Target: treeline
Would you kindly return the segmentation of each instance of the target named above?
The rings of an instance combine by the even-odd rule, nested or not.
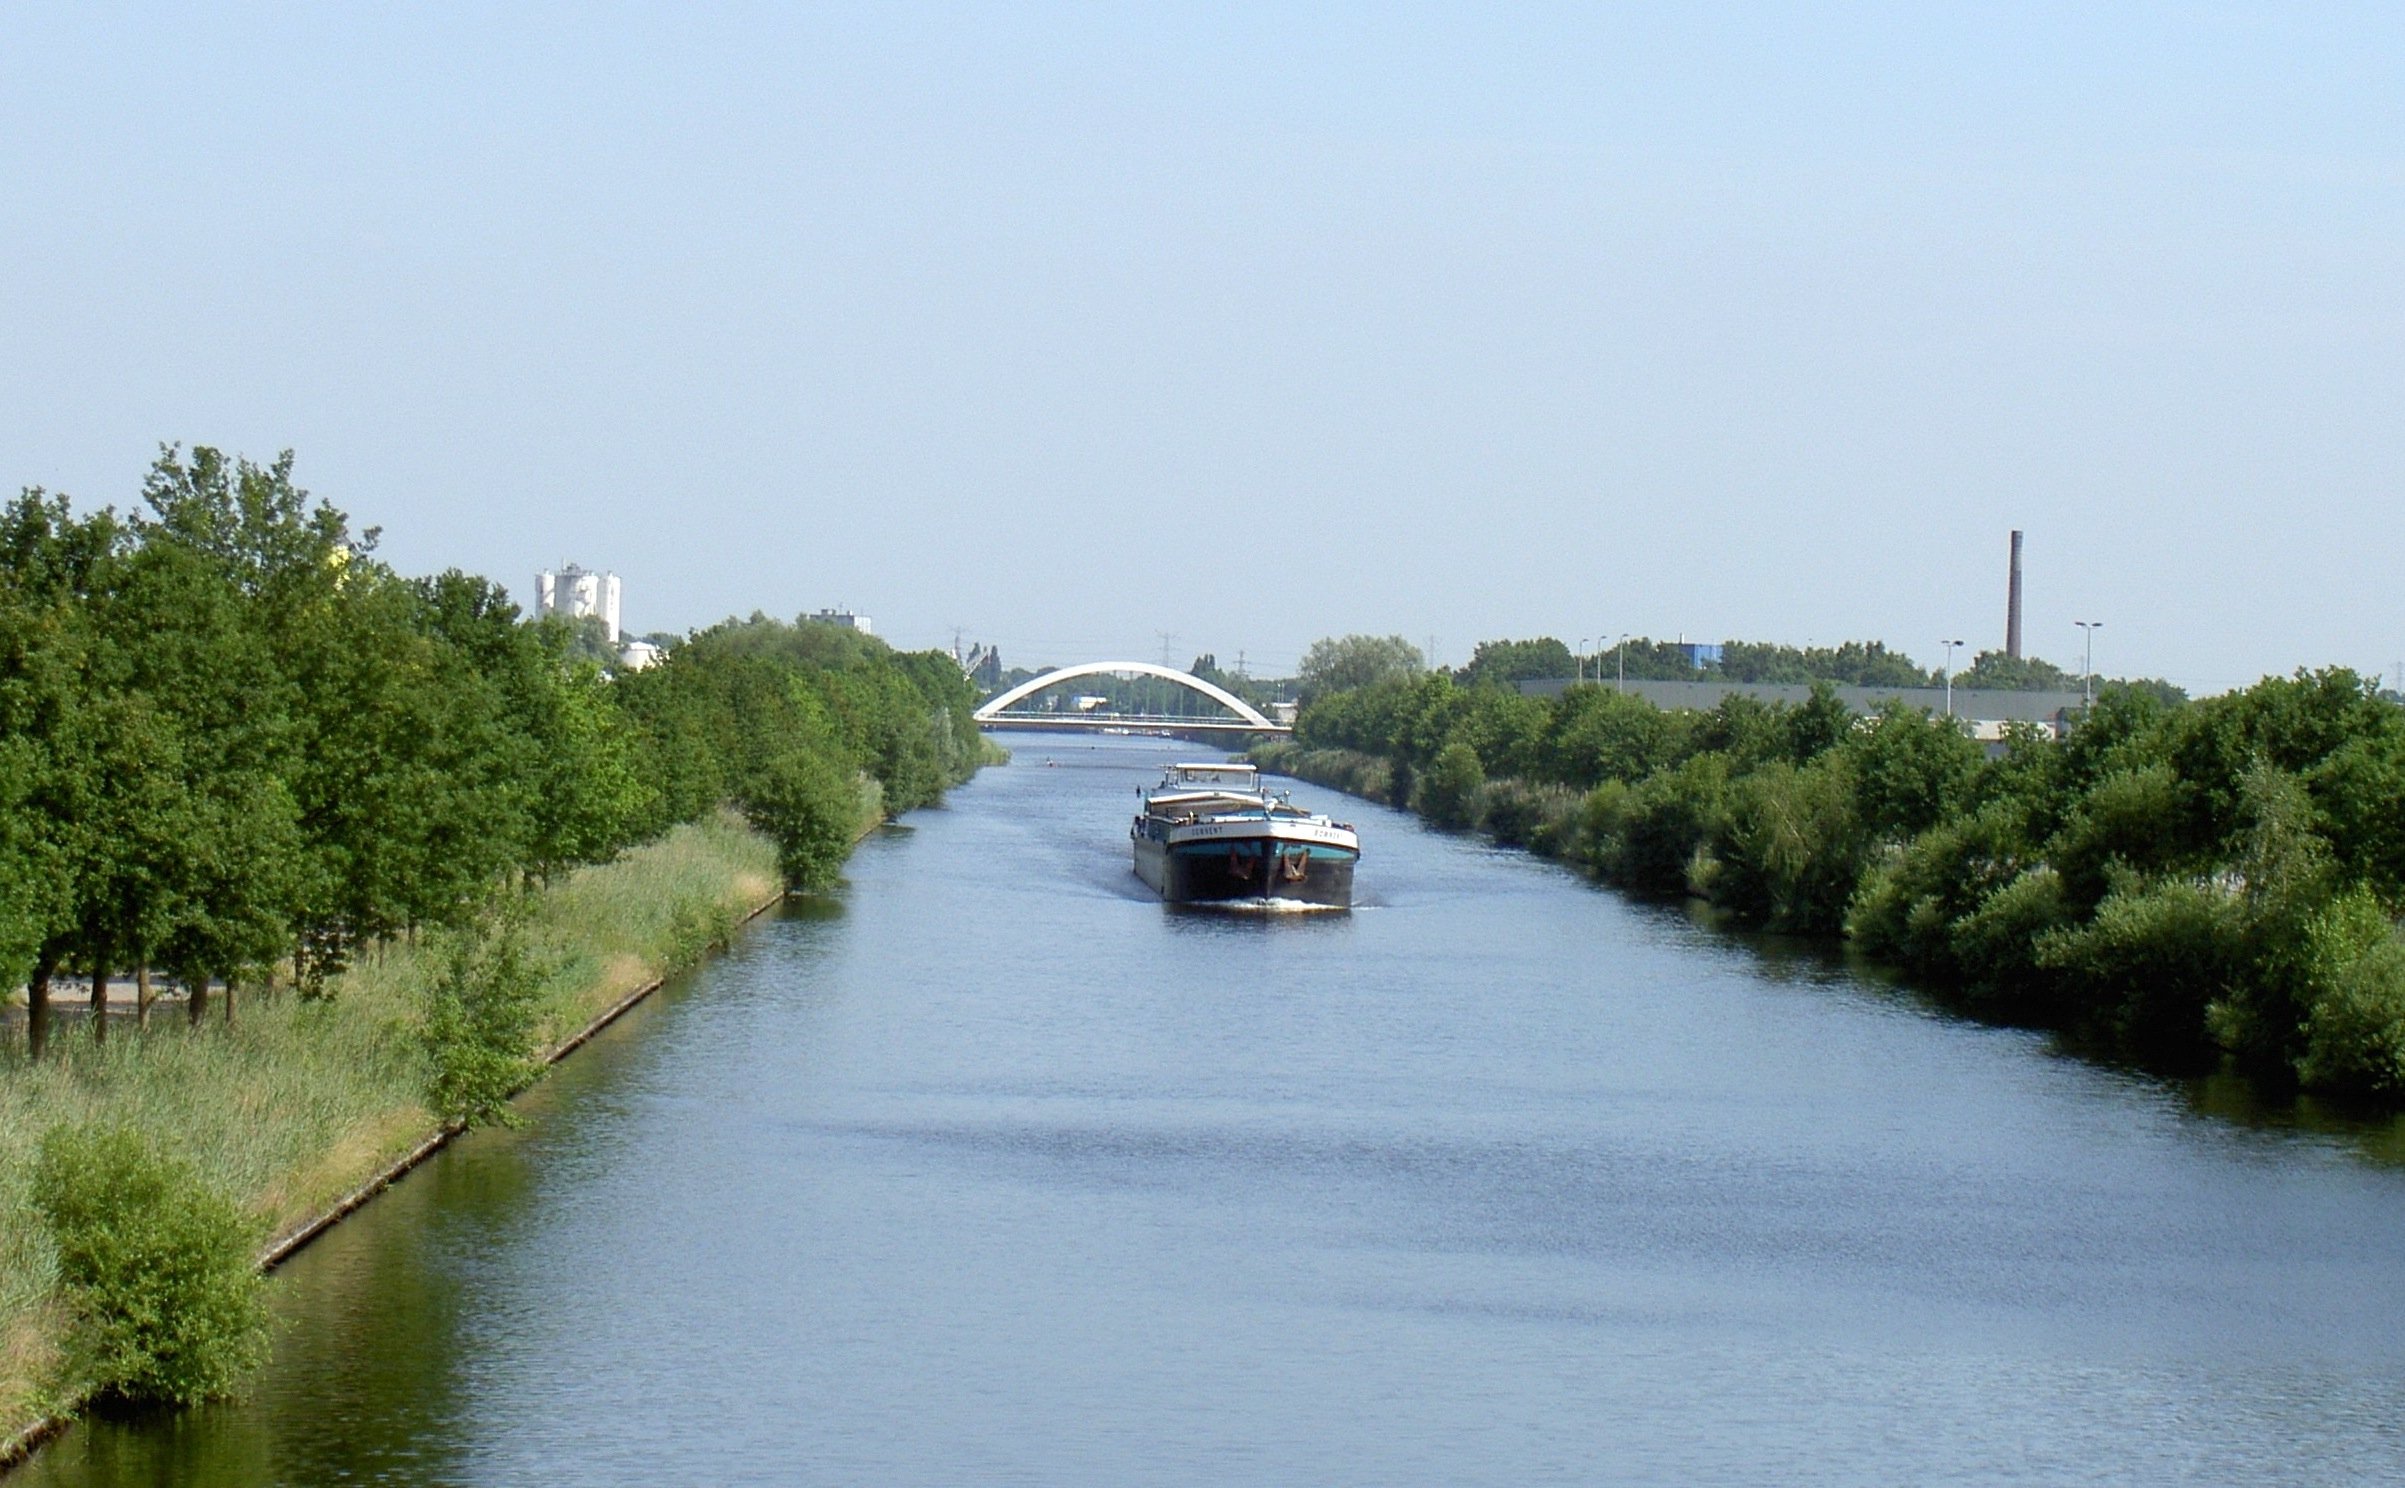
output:
[[[789,882],[811,886],[831,877],[869,810],[896,812],[931,800],[978,761],[970,688],[946,656],[902,654],[845,630],[752,618],[692,636],[654,669],[614,679],[579,654],[572,626],[528,620],[491,581],[459,572],[406,578],[374,558],[377,537],[294,485],[290,454],[265,467],[199,448],[161,454],[132,513],[76,513],[65,499],[29,490],[0,514],[0,978],[28,985],[37,1011],[54,977],[161,969],[190,989],[196,1019],[212,979],[232,987],[285,967],[306,993],[378,940],[463,921],[502,889],[600,860],[731,802],[777,841]]]
[[[1912,689],[1942,687],[1947,679],[1943,668],[1924,668],[1911,657],[1880,642],[1849,641],[1830,648],[1729,640],[1698,664],[1686,643],[1634,636],[1618,643],[1601,639],[1583,656],[1555,637],[1482,642],[1454,677],[1467,684],[1566,678],[1733,682],[1791,686],[1825,682],[1871,688]],[[2004,691],[2078,691],[2083,677],[2037,657],[2014,658],[1998,650],[1980,652],[1952,675],[1955,688]],[[2186,699],[2184,690],[2161,679],[2139,679],[2111,684],[2132,687],[2173,705]]]
[[[1737,695],[1710,712],[1668,712],[1600,686],[1539,700],[1429,672],[1318,696],[1269,761],[1572,861],[1637,892],[1699,895],[1744,921],[1791,932],[1848,936],[1993,1016],[2080,1030],[2133,1057],[2175,1067],[2227,1053],[2255,1074],[2392,1101],[2405,1097],[2405,831],[2405,710],[2379,697],[2351,671],[2308,672],[2174,709],[2140,688],[2110,688],[2065,740],[2020,731],[1993,758],[1949,720],[1902,708],[1859,719],[1824,686],[1802,705],[1777,708]]]

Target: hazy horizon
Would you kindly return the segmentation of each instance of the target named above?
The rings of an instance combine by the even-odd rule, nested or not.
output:
[[[370,527],[402,570],[472,569],[528,598],[534,571],[568,559],[621,574],[630,629],[680,631],[731,615],[851,606],[901,646],[993,641],[1012,665],[1210,653],[1284,673],[1318,635],[1399,632],[1457,664],[1480,639],[1638,635],[1819,644],[1878,639],[1928,664],[2002,644],[2007,530],[2028,532],[2025,650],[2076,668],[2080,619],[2101,620],[2096,669],[2213,691],[2306,664],[2398,669],[2405,330],[2405,14],[2378,7],[1713,8],[1593,14],[1579,7],[1164,10],[1022,5],[930,15],[869,7],[345,16],[302,7],[96,9],[10,19],[0,69],[0,481],[127,507],[162,440],[297,457],[300,482]]]

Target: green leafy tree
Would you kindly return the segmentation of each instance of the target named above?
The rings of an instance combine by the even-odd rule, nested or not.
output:
[[[1407,678],[1427,669],[1423,654],[1402,636],[1352,635],[1316,640],[1304,655],[1298,674],[1299,694],[1306,703],[1326,694],[1369,687],[1385,681]]]
[[[0,693],[0,714],[12,752],[27,768],[7,789],[21,818],[4,833],[17,877],[2,887],[8,907],[0,913],[18,947],[12,957],[26,974],[30,1052],[40,1054],[51,982],[58,968],[87,944],[87,902],[108,848],[97,827],[99,801],[108,788],[94,672],[104,653],[91,613],[91,598],[106,585],[124,539],[111,512],[77,520],[64,499],[29,489],[0,516]]]
[[[2243,804],[2246,776],[2259,764],[2306,776],[2358,738],[2377,737],[2394,725],[2393,708],[2374,697],[2361,678],[2346,668],[2300,671],[2291,678],[2267,678],[2252,687],[2180,708],[2167,722],[2164,758],[2191,790],[2187,831],[2198,850],[2226,856],[2240,851],[2247,817]]]
[[[120,809],[108,829],[115,872],[106,915],[91,925],[94,968],[161,961],[182,967],[196,986],[212,974],[230,979],[263,969],[291,941],[291,911],[302,849],[295,806],[284,781],[292,766],[288,698],[252,606],[221,560],[140,518],[131,528],[135,541],[99,611],[122,720],[105,730]]]
[[[1555,706],[1541,754],[1530,774],[1562,784],[1586,788],[1606,780],[1637,782],[1673,763],[1682,753],[1691,726],[1640,697],[1603,689],[1585,688],[1565,692]]]
[[[1998,799],[1971,815],[1953,815],[1934,821],[1866,875],[1848,907],[1847,932],[1873,953],[1890,956],[1918,974],[1958,984],[1990,985],[1995,946],[1981,945],[1978,960],[1957,930],[1996,894],[2020,880],[2035,864],[2018,802]],[[2025,968],[2033,964],[2033,948],[2025,948],[2002,963]]]
[[[82,711],[76,695],[79,669],[75,647],[61,644],[56,617],[25,601],[0,572],[0,985],[21,985],[40,961],[45,947],[54,946],[72,907],[67,864],[81,830],[59,812],[72,798],[61,774],[60,753],[79,753]]]
[[[2084,677],[2037,657],[2014,658],[1999,650],[1978,652],[1970,667],[1954,675],[1954,686],[1958,689],[1997,691],[2078,691],[2082,689]]]
[[[1613,779],[1596,788],[1583,804],[1581,829],[1589,862],[1606,878],[1642,892],[1667,895],[1689,891],[1698,856],[1723,828],[1731,777],[1729,756],[1703,751],[1632,786]]]
[[[2367,714],[2363,728],[2307,769],[2304,776],[2340,870],[2348,879],[2365,884],[2390,906],[2405,907],[2405,711],[2392,708],[2385,715]]]
[[[2095,909],[2124,872],[2162,876],[2194,862],[2182,825],[2187,805],[2187,788],[2170,767],[2157,763],[2117,771],[2101,778],[2080,797],[2048,844],[2047,857],[2061,874],[2067,900],[2084,912]]]
[[[2279,1079],[2291,1076],[2304,1052],[2306,1018],[2323,990],[2318,978],[2328,959],[2315,934],[2343,886],[2304,784],[2291,773],[2261,763],[2245,778],[2242,801],[2247,818],[2246,849],[2236,864],[2243,889],[2245,964],[2207,1016],[2219,1042],[2255,1070]]]
[[[807,891],[831,889],[862,821],[862,797],[856,784],[823,752],[797,746],[779,752],[766,760],[745,788],[742,806],[752,825],[777,843],[782,874],[790,888]]]
[[[1505,687],[1522,680],[1571,678],[1579,669],[1579,660],[1562,641],[1551,636],[1532,640],[1480,642],[1468,662],[1454,673],[1457,681],[1465,686],[1493,685]]]
[[[1918,835],[1958,811],[1982,762],[1982,752],[1953,719],[1932,717],[1922,710],[1890,706],[1869,721],[1868,726],[1851,731],[1843,746],[1850,756],[1860,813],[1865,826],[1877,836],[1900,839]]]
[[[1750,683],[1803,684],[1818,681],[1874,688],[1910,689],[1935,685],[1943,681],[1902,653],[1891,651],[1881,642],[1848,641],[1834,647],[1797,648],[1783,645],[1729,641],[1722,645],[1719,661],[1707,668],[1709,676]]]
[[[17,986],[32,968],[37,950],[49,937],[59,909],[51,886],[56,882],[55,860],[45,833],[46,824],[30,804],[41,787],[45,765],[31,740],[6,736],[5,726],[0,724],[0,986]],[[0,616],[0,631],[6,628],[6,618]]]
[[[1854,729],[1855,715],[1838,696],[1833,686],[1825,682],[1816,682],[1806,701],[1787,710],[1782,716],[1788,759],[1801,766],[1845,742]]]

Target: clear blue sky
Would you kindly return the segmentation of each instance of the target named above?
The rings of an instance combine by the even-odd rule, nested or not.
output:
[[[2006,529],[2028,529],[2030,649],[2077,664],[2076,619],[2103,619],[2097,666],[2215,688],[2308,663],[2390,670],[2405,642],[2405,9],[2324,4],[1200,8],[1012,6],[403,8],[12,7],[0,21],[0,481],[126,503],[159,440],[298,452],[304,483],[372,525],[404,570],[465,566],[513,585],[562,557],[621,572],[638,629],[848,603],[904,645],[991,638],[1017,663],[1210,651],[1282,670],[1319,634],[1401,630],[1457,662],[1479,637],[1616,633],[1891,643],[1933,663],[1945,638],[2001,644]]]

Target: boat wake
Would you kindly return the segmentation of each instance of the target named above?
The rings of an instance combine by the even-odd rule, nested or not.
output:
[[[1349,906],[1341,904],[1328,904],[1281,898],[1256,897],[1246,898],[1182,901],[1173,906],[1182,911],[1275,915],[1300,915],[1345,912]]]

